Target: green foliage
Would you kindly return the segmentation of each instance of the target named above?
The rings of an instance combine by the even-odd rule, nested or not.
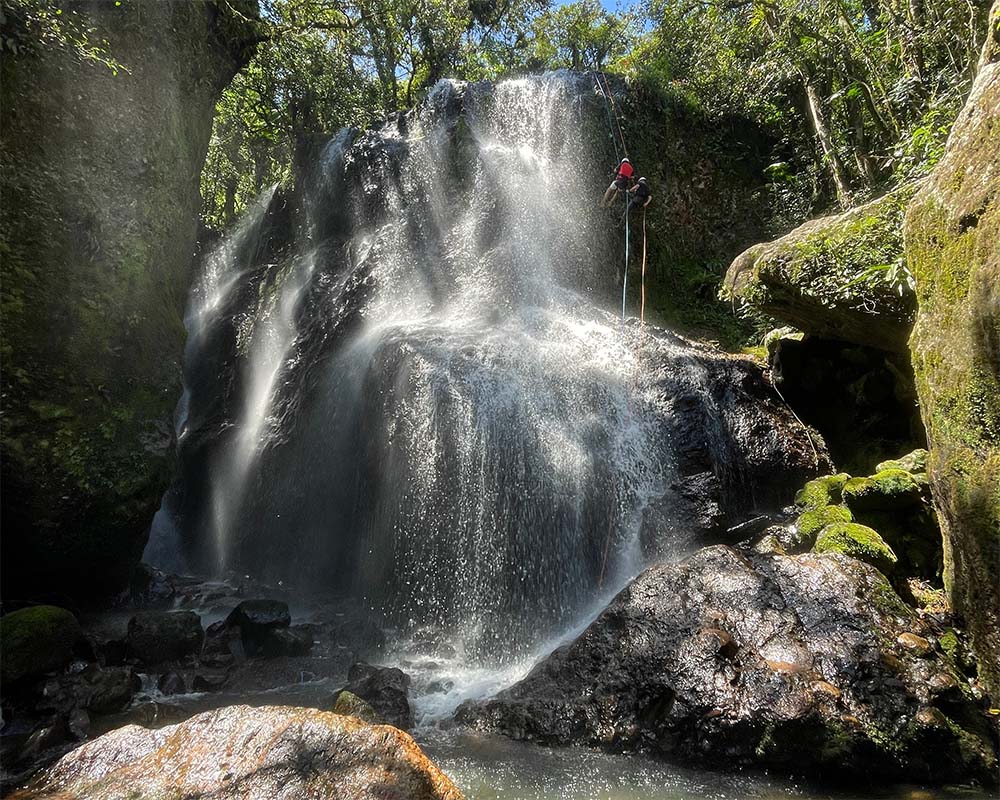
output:
[[[944,140],[971,81],[982,41],[989,2],[948,0],[925,4],[840,0],[831,6],[826,0],[708,0],[697,5],[673,0],[646,0],[647,32],[622,63],[632,74],[688,87],[712,116],[742,115],[772,130],[778,142],[774,161],[791,167],[768,171],[777,227],[805,216],[805,212],[833,197],[845,205],[868,194],[888,178],[899,180],[923,174],[941,157]]]
[[[629,48],[631,36],[630,31],[636,19],[630,14],[615,14],[604,11],[598,0],[576,0],[541,14],[534,21],[531,32],[533,39],[531,65],[550,68],[565,67],[577,70],[602,70],[608,63],[623,57]]]
[[[4,26],[0,38],[0,55],[5,52],[15,56],[22,50],[28,48],[38,49],[53,48],[72,53],[80,62],[102,65],[116,75],[121,71],[129,71],[111,55],[107,41],[97,36],[97,29],[86,21],[81,13],[71,8],[63,8],[65,4],[40,0],[4,0],[4,7],[0,8],[0,25]],[[123,14],[123,0],[115,0],[107,6]]]

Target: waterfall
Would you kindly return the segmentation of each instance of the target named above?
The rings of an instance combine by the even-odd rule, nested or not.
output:
[[[472,660],[510,663],[577,621],[582,611],[637,572],[649,547],[652,518],[660,553],[685,532],[684,497],[676,478],[676,438],[716,412],[707,354],[670,335],[646,332],[599,307],[611,295],[623,241],[617,211],[597,209],[611,161],[602,97],[588,77],[563,71],[489,85],[439,81],[419,108],[366,132],[343,131],[318,152],[290,200],[270,188],[206,263],[206,276],[192,297],[184,396],[179,415],[180,473],[161,510],[178,534],[178,548],[193,568],[220,573],[235,570],[362,599],[390,625],[409,633],[429,627],[451,631]],[[721,454],[736,428],[721,411],[711,425]],[[710,367],[728,397],[737,381],[729,363]]]

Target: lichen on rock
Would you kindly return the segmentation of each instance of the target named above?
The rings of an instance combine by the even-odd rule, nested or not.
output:
[[[994,2],[979,71],[968,99],[951,132],[944,155],[907,210],[905,228],[907,265],[915,277],[918,309],[910,345],[922,415],[926,426],[930,448],[928,471],[945,541],[945,582],[956,611],[966,615],[979,663],[981,679],[993,697],[1000,697],[1000,480],[1000,211],[1000,3]]]

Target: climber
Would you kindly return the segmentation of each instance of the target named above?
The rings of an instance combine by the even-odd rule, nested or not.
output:
[[[652,201],[652,195],[646,177],[640,177],[638,181],[628,192],[631,196],[628,204],[627,211],[631,212],[632,208],[639,207],[645,208]]]
[[[619,192],[624,193],[628,192],[631,179],[634,173],[634,170],[628,158],[623,158],[620,163],[617,169],[613,180],[606,192],[599,206],[604,207],[609,206]]]

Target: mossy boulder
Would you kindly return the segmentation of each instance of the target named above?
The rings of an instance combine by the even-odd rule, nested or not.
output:
[[[922,484],[910,473],[900,469],[888,469],[869,477],[855,477],[847,481],[843,488],[843,501],[855,514],[868,511],[903,511],[919,505],[924,494]]]
[[[160,0],[149,3],[78,1],[4,4],[4,57],[0,66],[3,113],[0,125],[0,255],[2,261],[0,353],[4,402],[2,544],[4,598],[71,596],[83,599],[120,590],[142,553],[148,528],[173,469],[173,410],[180,393],[180,365],[185,337],[183,318],[200,209],[199,176],[207,152],[215,106],[222,89],[251,55],[258,37],[255,0],[216,1]],[[40,13],[52,18],[55,4],[67,30],[86,30],[88,42],[103,47],[115,68],[46,33]]]
[[[905,223],[906,261],[915,279],[918,310],[909,344],[923,419],[927,429],[930,452],[928,470],[945,542],[945,583],[956,611],[965,615],[980,666],[981,679],[993,697],[1000,697],[1000,400],[1000,62],[1000,3],[995,2],[991,11],[987,40],[972,91],[952,130],[943,158],[908,207]]]
[[[890,460],[879,463],[876,467],[876,473],[882,472],[888,470],[902,470],[914,474],[925,474],[927,470],[928,450],[920,448],[913,451],[897,459]]]
[[[864,525],[850,522],[836,522],[824,527],[818,535],[814,550],[818,553],[838,553],[864,561],[887,575],[892,573],[897,562],[897,556],[890,547],[875,530]]]
[[[370,704],[350,691],[342,690],[337,693],[332,709],[333,713],[355,717],[370,724],[384,724],[384,721]]]
[[[811,547],[820,531],[828,525],[839,522],[850,522],[854,520],[849,509],[841,505],[830,505],[819,508],[810,509],[800,514],[795,523],[797,544],[807,548]]]
[[[0,618],[0,653],[3,659],[0,663],[1,683],[6,686],[26,678],[36,677],[46,672],[62,669],[72,660],[74,646],[83,636],[81,628],[75,616],[68,610],[54,606],[44,605],[17,610]]]
[[[917,189],[917,183],[904,185],[871,202],[838,215],[811,220],[778,240],[753,246],[737,257],[729,268],[721,293],[722,299],[743,303],[802,331],[826,338],[839,339],[896,352],[904,352],[915,308],[915,296],[902,276],[903,245],[902,224],[905,208]]]
[[[808,510],[824,508],[829,505],[840,504],[842,497],[842,491],[845,485],[852,477],[846,473],[820,477],[808,482],[797,494],[795,498],[796,506]]]

